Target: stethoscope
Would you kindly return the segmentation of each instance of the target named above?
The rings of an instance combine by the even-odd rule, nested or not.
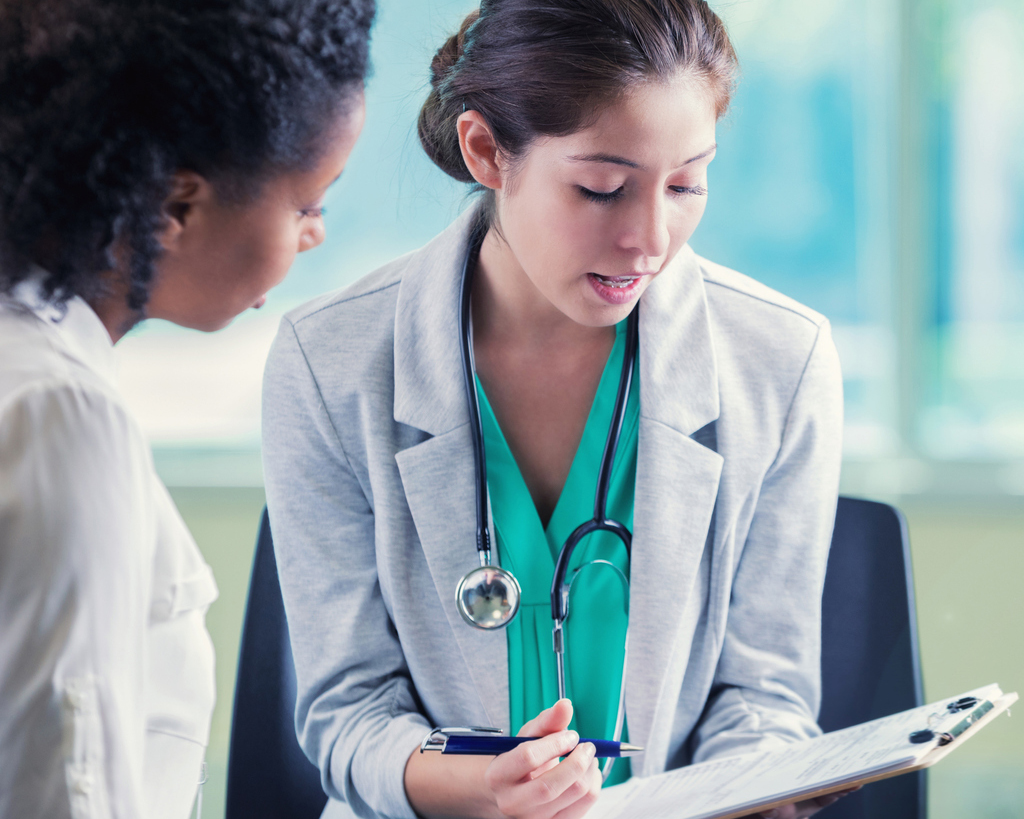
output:
[[[485,231],[479,226],[473,233],[463,269],[460,293],[461,308],[459,319],[464,380],[467,395],[476,471],[476,542],[480,565],[463,576],[456,589],[456,605],[463,619],[474,628],[490,630],[506,627],[516,616],[520,607],[521,586],[511,572],[492,563],[484,439],[476,387],[471,320],[471,292],[473,275]],[[595,560],[581,566],[567,579],[568,568],[575,548],[585,537],[598,531],[607,531],[619,538],[630,556],[632,534],[621,522],[608,518],[606,510],[612,467],[623,428],[638,346],[638,309],[634,309],[627,320],[626,346],[613,415],[602,456],[595,496],[593,517],[576,528],[561,547],[555,566],[550,593],[559,698],[566,697],[564,624],[568,618],[571,588],[583,569],[592,566],[609,567],[615,571],[628,593],[629,581],[617,566],[606,560]],[[613,740],[620,740],[624,720],[625,654]],[[615,760],[609,758],[603,771],[606,779]]]

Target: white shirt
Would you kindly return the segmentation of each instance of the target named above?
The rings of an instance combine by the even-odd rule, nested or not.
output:
[[[40,302],[37,283],[24,281],[13,296],[0,300],[0,819],[143,819],[187,819],[195,795],[215,697],[213,647],[205,627],[205,611],[218,594],[213,576],[155,472],[148,443],[124,407],[115,386],[112,342],[96,314],[79,298],[68,302],[66,315]]]

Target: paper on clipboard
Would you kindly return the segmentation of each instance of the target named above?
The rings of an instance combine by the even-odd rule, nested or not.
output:
[[[729,819],[779,805],[927,767],[952,750],[1015,702],[1017,694],[1004,694],[995,684],[962,695],[769,751],[722,758],[646,778],[637,778],[605,790],[587,819],[623,819],[640,816],[650,819]],[[964,713],[949,713],[947,705],[963,697],[975,697],[994,706],[951,743],[942,745],[941,734],[964,720]],[[925,727],[931,727],[936,737],[919,745],[911,743],[908,735]]]

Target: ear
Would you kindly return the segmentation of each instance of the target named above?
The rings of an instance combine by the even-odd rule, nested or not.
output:
[[[461,114],[456,122],[460,146],[463,158],[470,173],[478,183],[488,188],[496,190],[502,188],[502,167],[498,146],[488,123],[478,111],[470,110]]]
[[[182,235],[195,219],[197,210],[213,198],[214,192],[210,182],[194,171],[176,171],[171,180],[171,189],[162,206],[163,225],[155,236],[164,250],[170,250],[180,243]]]

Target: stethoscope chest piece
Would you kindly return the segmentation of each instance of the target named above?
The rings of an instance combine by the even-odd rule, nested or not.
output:
[[[460,614],[469,625],[486,630],[498,629],[507,626],[515,617],[520,606],[521,588],[514,575],[502,568],[490,565],[485,565],[472,570],[462,577],[456,589],[456,603]]]

